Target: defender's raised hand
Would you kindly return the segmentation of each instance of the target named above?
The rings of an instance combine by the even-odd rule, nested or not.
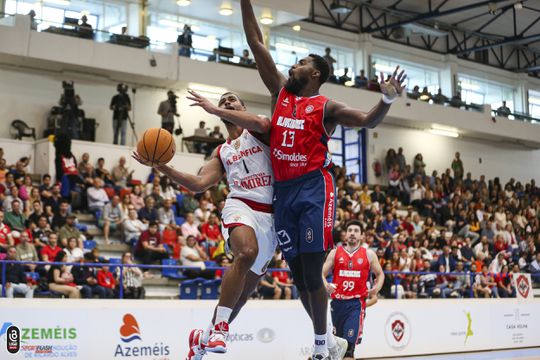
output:
[[[211,114],[216,114],[217,110],[219,110],[219,108],[212,103],[206,98],[203,96],[192,90],[188,90],[188,93],[191,95],[186,98],[193,101],[193,103],[189,105],[192,106],[198,106],[202,108],[207,112]]]
[[[397,98],[402,92],[405,88],[404,82],[407,76],[403,69],[398,75],[399,68],[401,67],[397,66],[394,72],[389,80],[385,81],[383,72],[380,72],[380,84],[381,92],[386,96],[387,100],[391,102]]]

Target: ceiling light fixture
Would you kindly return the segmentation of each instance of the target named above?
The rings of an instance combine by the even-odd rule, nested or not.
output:
[[[177,5],[182,7],[189,6],[191,4],[191,0],[177,0]]]
[[[231,6],[229,5],[222,5],[219,11],[219,14],[223,16],[230,16],[233,14],[233,10]]]
[[[301,31],[301,26],[299,25],[294,25],[292,28],[293,30],[298,32]]]
[[[523,8],[523,1],[520,1],[514,4],[514,9],[517,10],[522,10]]]
[[[457,138],[459,137],[459,133],[450,131],[435,129],[428,129],[428,132],[432,134],[443,136],[451,137],[453,138]]]
[[[260,22],[265,25],[269,25],[273,23],[274,21],[271,15],[266,15],[261,17]]]
[[[339,14],[347,14],[351,12],[353,10],[352,9],[344,5],[340,4],[340,1],[338,0],[334,0],[330,6],[330,11]]]

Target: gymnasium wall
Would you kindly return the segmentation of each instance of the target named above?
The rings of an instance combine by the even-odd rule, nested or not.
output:
[[[52,299],[27,300],[21,299],[0,299],[0,328],[5,332],[10,324],[21,328],[22,351],[12,356],[6,352],[5,333],[0,333],[0,359],[48,358],[89,360],[138,359],[182,359],[186,356],[189,332],[195,328],[206,328],[216,301],[195,301],[85,300],[81,301]],[[356,350],[356,357],[366,358],[403,356],[540,346],[540,300],[494,299],[443,299],[439,300],[383,300],[367,310],[363,340]],[[299,301],[269,301],[249,301],[232,326],[228,354],[218,356],[224,360],[305,360],[311,355],[312,327]]]

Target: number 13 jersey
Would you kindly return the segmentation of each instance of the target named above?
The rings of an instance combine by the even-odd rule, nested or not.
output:
[[[328,151],[328,145],[329,137],[324,126],[325,107],[328,99],[321,95],[309,97],[300,97],[288,92],[284,87],[280,92],[273,114],[270,142],[272,166],[276,181],[284,181],[297,178],[307,173],[324,168],[330,165],[330,155]]]
[[[235,198],[250,201],[250,205],[257,211],[257,204],[262,204],[270,206],[272,203],[274,181],[270,161],[270,152],[269,147],[256,138],[245,129],[239,138],[232,140],[228,140],[218,148],[218,155],[224,167],[229,185],[230,191],[228,198]]]

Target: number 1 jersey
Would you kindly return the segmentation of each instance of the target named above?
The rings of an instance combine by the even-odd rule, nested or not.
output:
[[[240,137],[234,140],[228,140],[218,148],[218,155],[222,163],[225,170],[230,189],[229,198],[235,198],[246,200],[260,204],[271,205],[273,194],[273,177],[270,162],[270,152],[269,147],[257,139],[249,131],[244,130]]]
[[[324,126],[325,109],[328,99],[321,95],[309,97],[300,97],[288,92],[284,87],[280,92],[273,114],[270,142],[272,167],[276,181],[285,181],[297,178],[307,173],[327,167],[331,162],[328,150],[328,142],[330,137]]]

